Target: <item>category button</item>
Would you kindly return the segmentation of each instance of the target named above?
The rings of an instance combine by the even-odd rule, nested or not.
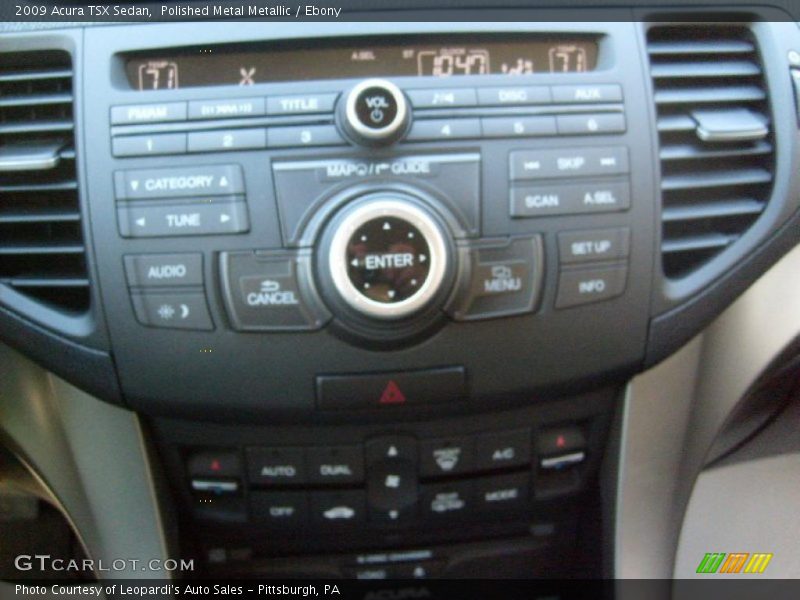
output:
[[[239,233],[249,230],[249,223],[246,204],[242,202],[209,202],[201,204],[142,206],[132,205],[121,206],[117,209],[120,235],[133,238]]]
[[[202,254],[198,253],[192,254],[163,254],[141,255],[128,255],[124,257],[124,262],[127,281],[130,287],[150,287],[194,285],[203,285]]]
[[[242,194],[245,190],[241,166],[237,165],[205,165],[200,166],[120,171],[115,172],[115,195],[118,200],[125,200],[159,198],[190,197],[217,195]]]
[[[131,298],[137,320],[142,324],[147,326],[164,328],[200,330],[213,330],[213,325],[208,310],[205,297],[202,292],[173,294],[155,293],[132,294]]]
[[[265,102],[263,98],[245,98],[241,99],[221,100],[209,100],[193,101],[189,102],[188,113],[188,119],[207,119],[260,116],[265,114]]]
[[[115,106],[111,108],[111,125],[119,125],[173,121],[179,121],[186,120],[187,116],[187,102],[174,102],[172,103],[148,104],[141,104],[121,106]]]
[[[564,308],[606,300],[619,296],[624,292],[626,286],[627,272],[627,266],[619,265],[600,269],[580,270],[568,270],[562,271],[559,277],[558,291],[556,301],[555,308]]]
[[[580,231],[568,232],[562,232],[558,234],[559,258],[562,264],[582,263],[595,261],[619,259],[627,257],[629,252],[630,228],[618,228],[616,229]]]
[[[272,448],[256,447],[248,447],[246,451],[246,460],[249,479],[251,484],[260,485],[291,484],[307,483],[307,479],[302,448],[292,447],[276,447]]]

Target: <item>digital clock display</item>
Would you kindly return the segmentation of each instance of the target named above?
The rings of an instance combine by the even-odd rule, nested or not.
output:
[[[427,38],[404,38],[398,42],[361,39],[357,42],[324,46],[320,45],[274,44],[267,47],[201,47],[167,52],[130,55],[126,57],[126,72],[131,86],[140,91],[173,89],[220,85],[248,86],[259,83],[350,78],[414,76],[443,78],[472,75],[496,75],[519,76],[544,73],[571,73],[592,71],[596,68],[598,45],[593,37],[545,38],[538,36],[517,37],[505,35],[501,39],[495,36],[446,37],[434,44]]]

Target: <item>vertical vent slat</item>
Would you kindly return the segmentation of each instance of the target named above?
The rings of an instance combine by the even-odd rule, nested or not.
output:
[[[665,275],[672,279],[685,277],[731,245],[744,234],[764,210],[772,188],[774,164],[774,148],[767,92],[757,43],[749,28],[741,24],[677,23],[650,26],[647,33],[647,43],[656,108],[662,178],[662,264]],[[717,111],[729,115],[733,109],[743,111],[767,125],[770,133],[762,139],[730,141],[701,139],[696,111]]]
[[[50,307],[73,314],[88,311],[90,297],[85,248],[82,233],[75,156],[71,55],[65,51],[0,52],[0,283]]]

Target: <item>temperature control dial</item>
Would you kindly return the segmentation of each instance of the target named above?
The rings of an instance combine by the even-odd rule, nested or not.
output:
[[[329,255],[329,267],[333,283],[338,293],[345,302],[361,314],[381,319],[397,319],[411,315],[423,309],[440,290],[447,270],[448,248],[441,226],[426,209],[414,202],[391,196],[378,196],[348,208],[331,240]]]
[[[380,79],[370,79],[357,84],[347,95],[339,114],[340,121],[346,135],[354,141],[366,145],[390,144],[400,138],[407,128],[409,119],[408,104],[402,91],[391,82]]]

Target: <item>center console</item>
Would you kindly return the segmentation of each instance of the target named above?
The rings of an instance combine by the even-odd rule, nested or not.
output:
[[[411,23],[315,24],[313,40],[300,24],[157,24],[87,28],[81,45],[86,72],[75,71],[77,176],[86,252],[88,311],[60,330],[64,355],[78,365],[102,365],[118,401],[141,416],[177,520],[181,553],[197,557],[210,574],[381,578],[444,576],[601,576],[613,506],[622,391],[631,376],[679,348],[787,247],[789,218],[797,211],[796,104],[788,101],[800,68],[795,25],[755,19],[723,24],[629,21],[630,13],[609,12],[595,22]],[[13,309],[31,320],[41,316],[27,295]],[[75,346],[85,346],[92,362],[77,361]]]

